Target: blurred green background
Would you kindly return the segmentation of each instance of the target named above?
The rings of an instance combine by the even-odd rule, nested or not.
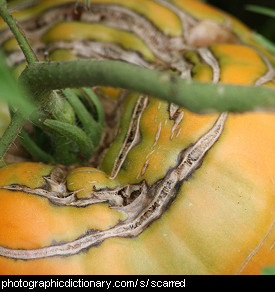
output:
[[[270,40],[275,44],[275,17],[268,16],[258,13],[250,11],[246,9],[247,5],[255,5],[265,7],[275,11],[275,0],[216,0],[207,0],[203,1],[215,6],[233,15],[241,20],[248,26],[256,32],[261,34]]]

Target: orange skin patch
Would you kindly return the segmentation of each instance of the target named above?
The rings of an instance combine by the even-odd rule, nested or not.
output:
[[[249,47],[240,45],[230,44],[223,44],[219,45],[212,45],[211,49],[214,54],[218,59],[219,63],[221,67],[221,82],[229,84],[239,84],[243,85],[254,84],[257,79],[266,73],[267,67],[258,53],[253,49]]]

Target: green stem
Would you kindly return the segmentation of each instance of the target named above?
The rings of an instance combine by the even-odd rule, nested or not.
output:
[[[40,95],[43,91],[68,88],[100,86],[111,86],[117,88],[123,88],[157,97],[184,107],[191,111],[199,113],[222,112],[226,111],[239,112],[258,110],[275,111],[275,93],[274,89],[265,87],[229,85],[221,84],[202,83],[183,79],[173,74],[148,69],[118,61],[104,60],[105,61],[89,60],[76,60],[78,61],[54,62],[49,63],[41,62],[32,64],[21,74],[21,81],[31,88],[34,95]]]
[[[63,137],[68,137],[78,145],[80,149],[80,154],[81,152],[84,156],[89,158],[94,149],[94,146],[92,142],[86,134],[86,133],[79,128],[77,126],[55,120],[50,120],[48,119],[43,122],[44,126],[45,126],[51,129],[52,131],[65,136]]]
[[[2,159],[17,135],[19,134],[27,118],[27,117],[20,112],[17,111],[13,116],[11,122],[9,126],[2,137],[1,136],[0,151],[0,160]]]
[[[100,101],[97,96],[92,89],[83,87],[82,89],[86,95],[91,101],[96,110],[97,116],[97,121],[101,127],[104,127],[105,118],[104,114],[104,110]]]
[[[267,7],[256,5],[254,5],[250,4],[252,5],[247,5],[245,6],[246,10],[267,16],[274,18],[275,18],[275,9],[272,9]]]
[[[25,56],[28,63],[29,64],[31,64],[37,61],[37,58],[31,47],[28,42],[27,38],[25,36],[24,32],[21,30],[16,21],[9,12],[7,6],[7,2],[4,0],[0,0],[0,14],[1,16],[8,25],[13,33],[21,49]]]
[[[76,93],[75,93],[70,89],[66,89],[62,91],[72,106],[82,125],[84,130],[94,143],[97,146],[101,137],[102,127],[91,115],[86,108],[79,99]]]
[[[52,163],[54,162],[54,158],[50,155],[41,149],[29,136],[27,132],[23,129],[22,129],[20,134],[19,137],[22,144],[25,149],[30,153],[31,153],[32,157],[38,161],[43,162]]]
[[[19,45],[25,56],[28,63],[31,64],[37,61],[36,56],[30,46],[24,34],[21,30],[17,24],[16,20],[12,17],[8,10],[7,6],[7,2],[4,0],[0,0],[0,15],[4,20],[10,28],[14,35]],[[0,159],[2,159],[10,146],[13,142],[25,123],[29,116],[31,111],[31,108],[27,111],[18,110],[14,115],[9,126],[1,138],[0,147]]]
[[[272,53],[275,54],[275,43],[272,42],[268,39],[262,35],[256,32],[253,32],[252,35],[255,40],[260,43],[265,47]]]

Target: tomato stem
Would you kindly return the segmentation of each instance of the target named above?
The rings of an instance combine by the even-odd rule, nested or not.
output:
[[[90,157],[94,150],[94,146],[92,141],[83,130],[82,130],[76,126],[71,124],[62,122],[57,120],[52,120],[48,119],[43,122],[43,125],[50,129],[55,133],[59,134],[61,136],[67,137],[78,145],[79,149],[79,152],[84,156],[85,160]]]
[[[101,86],[109,86],[117,88],[122,88],[154,96],[183,107],[193,112],[200,113],[225,112],[226,111],[234,112],[257,111],[274,111],[275,107],[275,94],[273,89],[267,87],[204,83],[192,80],[185,80],[180,77],[170,73],[157,71],[118,61],[106,60],[102,61],[94,60],[79,60],[75,61],[53,62],[48,63],[42,62],[32,64],[24,70],[20,77],[21,81],[30,87],[31,91],[35,94],[40,94],[44,91],[51,90],[69,88]]]
[[[85,132],[91,139],[96,147],[99,144],[104,126],[104,111],[101,104],[96,96],[92,90],[86,89],[85,88],[81,90],[83,90],[87,97],[92,103],[96,110],[96,115],[98,116],[98,120],[95,119],[80,100],[77,94],[81,94],[81,91],[74,91],[70,89],[66,89],[62,91],[65,96],[73,108],[82,125]]]
[[[19,26],[17,22],[9,12],[7,6],[7,1],[5,0],[0,0],[0,14],[1,16],[5,21],[14,35],[21,49],[24,54],[28,64],[31,64],[38,61],[38,60],[27,39],[23,31]]]
[[[7,129],[1,138],[0,149],[0,159],[1,161],[4,157],[9,148],[14,141],[16,137],[20,132],[24,124],[27,119],[27,116],[21,112],[17,111],[13,116],[9,125]]]
[[[39,147],[29,136],[27,132],[23,129],[22,129],[19,136],[21,143],[26,150],[30,153],[35,160],[46,163],[52,163],[54,162],[54,158],[49,154]]]

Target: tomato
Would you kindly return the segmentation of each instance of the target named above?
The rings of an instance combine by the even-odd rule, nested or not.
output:
[[[199,115],[152,97],[131,93],[121,103],[118,129],[113,140],[98,166],[92,165],[62,171],[63,167],[34,162],[23,162],[0,168],[0,274],[238,274],[260,274],[264,267],[275,264],[275,230],[274,226],[275,210],[274,190],[275,180],[275,117],[273,113],[258,112],[237,114],[229,113]],[[274,87],[274,56],[253,40],[250,30],[234,18],[203,3],[192,0],[154,1],[91,0],[94,13],[105,16],[92,21],[87,11],[80,11],[82,19],[54,22],[41,38],[52,56],[58,59],[59,53],[66,51],[66,59],[99,56],[113,59],[119,51],[120,58],[146,66],[159,66],[164,70],[172,69],[202,82],[265,86]],[[30,12],[40,17],[57,11],[70,14],[70,1],[42,1],[38,5],[17,13],[17,17],[22,20],[27,18]],[[128,31],[127,21],[130,14],[138,25],[136,30]],[[157,42],[157,38],[174,44],[176,50],[166,51],[165,43]],[[156,36],[156,40],[150,43],[150,31],[142,38],[145,28],[150,28]],[[200,33],[210,26],[213,30],[214,39]],[[95,47],[89,51],[87,46],[95,43],[101,48],[100,53]],[[114,22],[113,15],[124,17]],[[219,37],[219,28],[224,31],[223,37]],[[80,26],[84,29],[77,35]],[[189,38],[184,29],[189,29]],[[188,46],[182,47],[186,40]]]

